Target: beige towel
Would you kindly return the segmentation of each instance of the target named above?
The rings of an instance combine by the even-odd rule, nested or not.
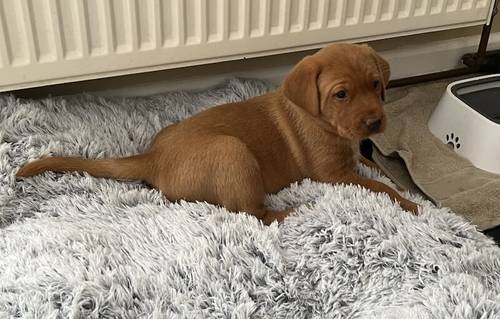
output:
[[[469,220],[481,230],[485,230],[500,225],[500,175],[492,174],[474,167],[470,162],[459,156],[455,152],[432,135],[427,126],[427,122],[445,89],[449,81],[440,81],[426,84],[389,90],[388,95],[388,102],[385,107],[389,125],[384,133],[370,138],[375,145],[373,157],[375,162],[400,186],[415,191],[419,190],[437,204],[451,208],[454,212],[463,216]]]

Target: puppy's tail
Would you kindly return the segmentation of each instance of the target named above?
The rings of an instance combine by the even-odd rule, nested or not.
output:
[[[148,167],[148,158],[147,154],[138,155],[119,159],[110,159],[88,160],[75,157],[52,157],[39,160],[30,163],[21,168],[15,176],[22,177],[27,177],[36,175],[46,171],[63,172],[86,172],[96,177],[105,177],[126,180],[143,180],[147,177]]]

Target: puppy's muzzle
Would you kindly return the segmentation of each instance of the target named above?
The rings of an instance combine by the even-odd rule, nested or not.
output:
[[[382,126],[382,119],[378,118],[373,118],[365,121],[366,126],[369,132],[374,133],[379,132]]]

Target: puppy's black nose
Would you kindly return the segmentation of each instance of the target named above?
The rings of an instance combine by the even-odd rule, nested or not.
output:
[[[382,125],[382,120],[377,118],[373,118],[375,119],[368,119],[366,122],[367,127],[370,132],[378,132],[380,129]]]

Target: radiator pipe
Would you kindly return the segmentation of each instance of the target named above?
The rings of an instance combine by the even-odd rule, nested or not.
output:
[[[423,82],[439,80],[454,77],[469,75],[477,73],[481,73],[481,65],[485,60],[485,58],[497,54],[500,50],[488,52],[487,49],[494,17],[497,15],[499,0],[495,0],[494,6],[490,23],[483,25],[480,39],[476,53],[468,54],[464,55],[461,60],[465,67],[444,71],[426,74],[393,80],[389,82],[388,87],[392,88],[421,83]]]

